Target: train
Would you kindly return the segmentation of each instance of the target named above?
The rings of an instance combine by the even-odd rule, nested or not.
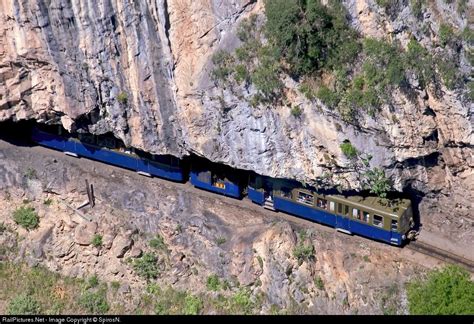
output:
[[[263,208],[277,212],[281,212],[332,227],[339,231],[350,235],[354,234],[400,247],[414,238],[417,233],[414,228],[413,211],[411,200],[402,198],[392,199],[358,195],[324,194],[312,187],[290,179],[278,179],[234,169],[202,159],[197,159],[190,163],[170,155],[154,155],[125,145],[111,134],[97,135],[86,133],[69,133],[62,126],[38,124],[32,128],[31,138],[34,143],[49,148],[61,151],[70,156],[87,158],[135,171],[142,175],[161,178],[172,181],[184,183],[188,181],[196,188],[238,199],[246,198]]]

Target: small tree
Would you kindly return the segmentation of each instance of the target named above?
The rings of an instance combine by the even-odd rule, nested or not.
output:
[[[141,276],[148,280],[157,278],[159,272],[157,264],[158,259],[156,255],[153,253],[146,253],[140,258],[135,260],[133,264],[133,267],[136,272]]]
[[[386,198],[388,192],[391,188],[390,181],[386,176],[384,170],[377,168],[369,170],[365,173],[366,181],[366,189],[369,189],[371,193],[375,194],[381,198]]]

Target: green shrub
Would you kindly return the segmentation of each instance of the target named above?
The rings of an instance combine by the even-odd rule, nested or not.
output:
[[[103,238],[102,235],[99,234],[95,234],[92,239],[91,243],[94,247],[98,247],[102,246],[103,242]]]
[[[457,12],[461,15],[466,11],[467,7],[468,0],[459,0],[458,3],[457,8]]]
[[[437,67],[443,81],[445,85],[448,89],[453,90],[457,85],[460,81],[459,71],[454,61],[448,57],[444,57],[437,60]]]
[[[384,170],[378,168],[374,168],[369,170],[365,173],[365,188],[370,190],[370,193],[373,193],[382,198],[386,198],[388,192],[391,188],[390,180],[386,176]]]
[[[224,237],[218,237],[216,240],[216,244],[219,245],[221,245],[225,243],[226,242],[226,238]]]
[[[308,83],[304,82],[299,86],[299,90],[308,100],[312,100],[316,97],[314,91],[310,85]]]
[[[417,76],[421,87],[424,88],[427,84],[433,80],[434,76],[433,59],[431,55],[428,50],[419,44],[416,40],[412,39],[408,44],[407,48],[407,52],[405,54],[405,65],[413,71]]]
[[[33,297],[25,294],[22,294],[12,299],[8,305],[6,312],[7,315],[35,315],[40,313],[41,311],[40,305],[38,303]]]
[[[123,92],[120,92],[117,96],[117,101],[122,104],[126,104],[128,102],[128,98],[127,93],[122,91]]]
[[[324,283],[321,277],[320,276],[316,276],[314,279],[314,281],[316,288],[320,290],[324,290]]]
[[[203,308],[203,304],[202,299],[196,296],[191,295],[187,295],[185,298],[184,314],[187,315],[198,315],[202,308]]]
[[[94,288],[98,286],[99,285],[99,281],[97,276],[95,275],[91,276],[88,280],[87,285],[87,289],[92,288]]]
[[[412,12],[415,17],[420,18],[422,17],[422,10],[426,0],[410,0],[410,5]]]
[[[109,306],[106,298],[106,294],[105,290],[100,290],[96,292],[88,291],[84,292],[79,299],[79,305],[86,311],[90,314],[104,314],[109,311]]]
[[[31,230],[37,228],[39,224],[39,218],[35,211],[35,209],[31,207],[22,206],[14,211],[13,215],[13,219],[17,225],[18,224],[27,230]]]
[[[317,93],[317,97],[327,106],[330,108],[335,108],[338,104],[340,100],[340,99],[337,93],[332,91],[327,87],[325,86],[321,86],[323,87],[320,87]]]
[[[358,153],[357,149],[349,142],[351,141],[344,141],[340,146],[341,150],[345,156],[349,159],[353,159],[357,157]]]
[[[212,62],[215,66],[211,73],[212,78],[217,81],[225,81],[229,77],[232,72],[232,65],[234,60],[231,54],[224,50],[218,50],[212,57]]]
[[[24,176],[28,179],[33,180],[31,179],[36,179],[38,178],[36,170],[32,168],[28,168],[25,172],[25,175]]]
[[[160,235],[158,234],[154,237],[156,238],[151,239],[149,243],[151,248],[165,250],[167,249],[167,246],[165,242],[164,243],[164,238]]]
[[[455,40],[455,34],[453,29],[447,24],[442,23],[440,26],[439,31],[439,38],[442,46],[445,46]]]
[[[152,279],[156,279],[159,273],[159,270],[157,265],[158,257],[153,253],[144,253],[141,258],[135,259],[133,263],[133,267],[135,271],[139,276],[143,277],[148,280]]]
[[[247,82],[249,81],[249,73],[245,65],[241,64],[239,64],[235,66],[235,79],[238,83]]]
[[[43,201],[43,203],[44,205],[49,206],[53,203],[53,200],[50,198],[46,199]]]
[[[215,273],[207,278],[207,284],[206,282],[207,289],[212,291],[216,291],[220,290],[221,286],[221,284],[219,278]]]
[[[339,2],[333,1],[324,6],[319,0],[299,1],[275,0],[266,0],[264,3],[266,19],[265,30],[268,38],[279,54],[288,63],[291,73],[301,75],[308,74],[328,64],[328,59],[332,57],[329,66],[337,66],[352,61],[356,56],[358,49],[355,32],[349,28],[344,7]]]
[[[302,114],[302,111],[300,107],[298,106],[294,106],[291,110],[291,115],[295,117],[296,118],[300,118]]]
[[[474,101],[474,81],[470,81],[467,83],[468,95],[469,99],[472,101]],[[1,229],[0,231],[1,233]]]
[[[3,223],[5,222],[0,222],[0,234],[1,234],[7,230],[7,228],[5,224]]]
[[[474,314],[474,283],[470,278],[469,273],[457,266],[449,265],[443,269],[432,271],[425,280],[417,280],[408,284],[407,293],[410,313],[414,315],[470,315]]]
[[[314,247],[312,244],[306,245],[305,246],[302,242],[295,247],[293,251],[293,255],[297,258],[300,263],[305,260],[308,260],[313,257],[314,251]]]

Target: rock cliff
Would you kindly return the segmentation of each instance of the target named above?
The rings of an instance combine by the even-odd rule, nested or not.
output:
[[[415,90],[410,94],[397,90],[392,96],[397,100],[391,105],[384,105],[376,117],[362,116],[356,124],[348,123],[318,100],[307,100],[298,90],[298,82],[288,77],[284,80],[287,96],[301,111],[301,117],[292,116],[289,106],[253,107],[243,98],[251,89],[232,90],[217,85],[208,77],[213,67],[212,56],[219,49],[234,50],[239,44],[236,29],[240,21],[252,14],[263,15],[264,1],[240,0],[168,0],[126,1],[102,0],[95,2],[80,0],[5,0],[0,2],[0,120],[36,119],[41,122],[48,120],[60,121],[68,130],[86,126],[93,133],[112,132],[127,144],[154,153],[168,153],[178,156],[194,153],[238,168],[252,170],[265,175],[293,178],[311,183],[325,178],[330,186],[341,186],[346,189],[361,189],[357,174],[341,151],[340,144],[348,138],[358,151],[372,154],[371,164],[384,169],[392,179],[396,190],[408,192],[421,201],[419,208],[423,225],[448,233],[466,233],[465,240],[472,240],[474,188],[473,160],[472,101],[463,88],[449,89],[443,85],[419,90],[416,79],[409,81]],[[456,31],[472,30],[473,1],[428,1],[416,14],[412,1],[397,1],[385,8],[373,0],[347,0],[342,2],[347,9],[351,26],[364,36],[398,41],[404,49],[412,36],[434,55],[442,50],[439,42],[441,25],[448,24]],[[472,40],[462,40],[449,52],[458,62],[457,67],[467,83],[471,73]]]

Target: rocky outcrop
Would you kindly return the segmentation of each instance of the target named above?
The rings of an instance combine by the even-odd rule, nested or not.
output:
[[[338,147],[347,138],[360,151],[373,155],[371,165],[384,168],[394,181],[395,190],[408,192],[418,201],[422,223],[428,228],[450,231],[459,227],[461,232],[468,229],[472,220],[473,185],[474,181],[472,150],[474,143],[472,127],[472,103],[461,90],[436,89],[416,90],[416,80],[411,80],[415,90],[411,97],[401,92],[395,93],[396,103],[383,107],[377,118],[362,116],[357,126],[348,124],[318,101],[309,101],[297,91],[298,83],[288,78],[284,80],[292,106],[298,106],[303,111],[300,119],[292,116],[289,107],[253,108],[241,97],[252,94],[253,89],[226,89],[216,86],[209,78],[212,54],[219,49],[231,50],[239,45],[235,32],[238,22],[252,13],[263,14],[263,1],[247,0],[221,1],[162,0],[156,1],[99,1],[93,6],[82,0],[64,1],[9,1],[0,2],[0,120],[15,119],[58,120],[68,129],[85,128],[94,133],[112,132],[127,144],[154,153],[169,153],[178,156],[195,153],[225,164],[271,176],[293,178],[310,183],[320,183],[322,178],[330,187],[340,186],[347,189],[361,189],[358,176]],[[455,2],[430,1],[422,11],[423,25],[415,16],[407,1],[397,3],[395,9],[387,10],[380,7],[372,0],[350,0],[344,2],[351,18],[351,23],[362,35],[395,40],[405,46],[412,35],[433,53],[439,52],[439,27],[444,21],[461,31],[468,25],[468,18],[472,13],[472,5],[463,15],[457,12]],[[461,56],[460,70],[469,72],[472,68],[464,50]]]

